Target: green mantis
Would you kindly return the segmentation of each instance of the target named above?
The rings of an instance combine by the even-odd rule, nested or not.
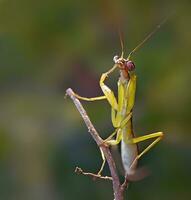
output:
[[[102,96],[90,98],[79,96],[81,95],[76,94],[74,95],[79,99],[87,101],[107,100],[111,107],[111,116],[112,124],[115,130],[104,142],[105,144],[110,145],[118,145],[121,141],[121,154],[123,166],[126,174],[130,174],[134,170],[135,170],[137,165],[137,161],[157,143],[161,140],[163,136],[163,132],[157,132],[149,134],[142,136],[136,137],[133,131],[132,116],[135,99],[136,87],[136,79],[135,66],[131,59],[131,55],[145,43],[156,31],[160,26],[159,24],[155,30],[148,35],[133,51],[131,51],[127,58],[124,58],[123,43],[120,37],[122,51],[121,56],[114,56],[113,60],[114,64],[112,68],[102,74],[99,82],[101,89],[104,95]],[[105,81],[111,73],[118,69],[120,73],[120,75],[117,83],[118,87],[118,97],[116,98],[113,92],[105,83]],[[154,141],[149,145],[140,153],[138,151],[137,144],[148,139],[154,139]],[[101,153],[103,159],[103,163],[100,170],[97,174],[101,174],[105,163],[105,159],[102,150]]]

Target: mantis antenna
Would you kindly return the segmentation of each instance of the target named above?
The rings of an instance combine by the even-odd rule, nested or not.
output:
[[[122,33],[120,28],[118,28],[118,32],[120,41],[121,49],[121,58],[123,58],[124,54],[124,45]]]
[[[136,52],[139,48],[143,46],[143,44],[149,40],[161,27],[167,20],[168,18],[167,16],[161,23],[156,26],[154,30],[147,35],[144,40],[135,47],[129,54],[127,58],[127,60],[129,60],[132,54]]]

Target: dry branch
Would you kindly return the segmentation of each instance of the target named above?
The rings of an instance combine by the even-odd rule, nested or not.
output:
[[[72,89],[70,88],[69,87],[66,91],[66,93],[73,101],[75,105],[82,117],[88,129],[88,130],[92,137],[94,139],[98,146],[103,152],[110,169],[111,177],[105,177],[101,176],[91,173],[87,173],[83,172],[83,170],[79,168],[75,168],[77,173],[87,175],[93,177],[94,179],[99,178],[103,179],[112,180],[113,187],[114,197],[115,200],[123,200],[124,198],[124,192],[128,184],[128,179],[126,178],[124,183],[121,186],[120,182],[119,177],[117,173],[116,166],[110,150],[109,146],[105,145],[103,140],[99,135],[88,116],[85,110],[80,102],[76,97]]]

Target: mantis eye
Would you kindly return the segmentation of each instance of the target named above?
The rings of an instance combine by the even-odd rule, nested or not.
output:
[[[131,61],[126,61],[125,64],[124,64],[128,71],[133,71],[135,68],[135,64]]]

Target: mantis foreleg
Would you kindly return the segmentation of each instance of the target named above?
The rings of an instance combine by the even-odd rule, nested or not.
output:
[[[106,96],[90,97],[92,98],[83,97],[75,93],[73,94],[79,99],[87,101],[93,101],[106,99]]]
[[[117,67],[115,64],[110,70],[105,73],[103,73],[101,77],[99,82],[100,84],[100,86],[104,94],[104,96],[95,97],[91,98],[83,97],[75,93],[75,96],[79,99],[87,101],[93,101],[107,99],[113,109],[114,108],[116,111],[118,108],[118,106],[117,101],[112,90],[106,85],[104,83],[105,79],[107,78],[109,74],[113,72]]]

